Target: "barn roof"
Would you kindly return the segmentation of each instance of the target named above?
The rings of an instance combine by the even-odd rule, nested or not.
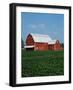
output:
[[[47,43],[49,44],[55,44],[57,40],[52,40]]]
[[[48,43],[53,40],[51,38],[51,37],[47,35],[40,34],[36,34],[30,33],[30,34],[33,38],[35,43],[36,42]]]
[[[52,40],[52,39],[49,35],[39,34],[30,33],[31,37],[32,36],[34,40],[34,42],[39,42],[51,44],[55,44],[57,40]]]

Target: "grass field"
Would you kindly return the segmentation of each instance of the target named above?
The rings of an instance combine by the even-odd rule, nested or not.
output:
[[[60,75],[64,75],[64,51],[28,51],[22,50],[22,74],[21,72],[22,76],[23,77],[27,77],[42,76],[53,76]]]

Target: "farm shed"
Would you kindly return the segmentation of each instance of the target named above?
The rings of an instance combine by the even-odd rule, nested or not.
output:
[[[51,37],[50,37],[47,35],[39,34],[35,34],[31,33],[27,36],[26,41],[26,45],[23,47],[27,50],[36,50],[34,51],[38,50],[42,51],[43,50],[62,50],[64,48],[62,48],[60,43],[59,40],[52,40]]]

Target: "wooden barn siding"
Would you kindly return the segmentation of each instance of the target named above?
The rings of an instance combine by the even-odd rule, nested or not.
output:
[[[26,45],[34,45],[34,41],[31,35],[28,35],[26,41]]]
[[[52,44],[48,44],[48,50],[54,50],[54,45]]]
[[[55,43],[57,44],[48,44],[48,50],[63,50],[63,49],[60,43]]]
[[[62,47],[60,43],[54,45],[54,50],[62,50]]]
[[[59,41],[55,44],[42,43],[40,42],[41,43],[35,42],[34,43],[33,37],[30,35],[28,35],[26,41],[26,45],[35,45],[34,50],[42,50],[40,51],[45,50],[63,50],[63,49],[60,43],[59,42]]]
[[[40,50],[40,51],[44,50],[48,50],[48,43],[37,43],[37,42],[34,44],[35,46],[34,50]]]

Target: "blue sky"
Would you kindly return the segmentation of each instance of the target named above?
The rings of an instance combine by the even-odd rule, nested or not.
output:
[[[21,37],[24,41],[25,40],[27,35],[30,33],[42,34],[46,34],[49,35],[52,39],[56,39],[61,41],[59,42],[64,42],[64,14],[56,14],[42,13],[34,13],[26,12],[22,12],[21,15]]]

